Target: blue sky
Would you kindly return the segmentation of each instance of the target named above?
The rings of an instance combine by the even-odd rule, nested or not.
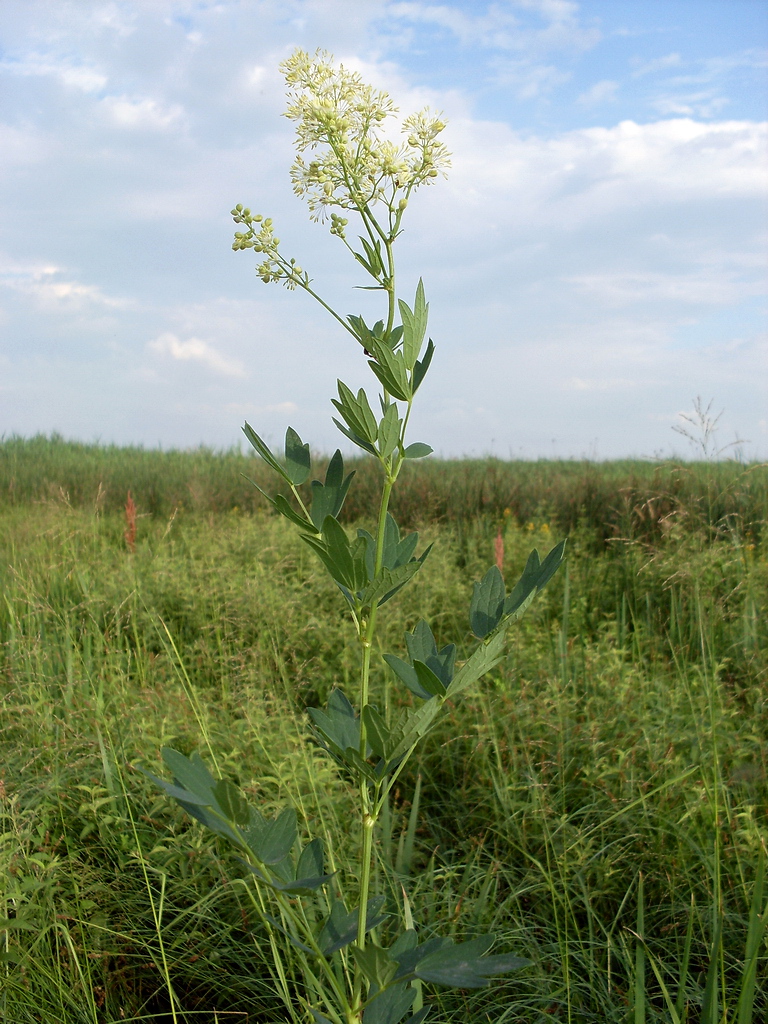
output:
[[[484,2],[386,2],[382,0],[136,0],[129,2],[4,0],[0,13],[0,434],[51,432],[85,440],[170,446],[237,445],[243,418],[277,443],[290,423],[320,451],[337,446],[330,403],[338,376],[355,388],[369,383],[359,350],[306,297],[257,280],[252,253],[231,253],[230,208],[240,201],[273,217],[282,241],[341,312],[375,312],[339,242],[310,219],[288,183],[293,141],[277,65],[296,47],[324,47],[392,94],[404,115],[427,104],[446,113],[453,169],[413,201],[400,245],[401,278],[406,294],[424,277],[437,353],[414,417],[414,435],[445,455],[617,457],[694,453],[673,429],[698,394],[720,412],[720,443],[741,439],[745,457],[768,459],[768,353],[765,282],[768,228],[768,6],[760,0],[511,0]]]

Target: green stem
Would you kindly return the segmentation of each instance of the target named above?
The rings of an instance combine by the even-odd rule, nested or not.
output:
[[[291,490],[300,506],[304,515],[308,522],[312,522],[310,514],[297,489],[295,485],[291,482]]]
[[[390,334],[394,324],[395,308],[395,270],[394,257],[392,247],[392,242],[389,237],[385,239],[385,246],[387,257],[387,275],[388,297],[389,309],[386,330],[386,335]]]
[[[360,949],[365,949],[367,916],[367,905],[369,896],[373,857],[373,833],[377,817],[376,806],[380,806],[380,784],[371,798],[366,778],[361,778],[359,784],[361,823],[360,884],[358,916],[357,944]],[[374,601],[362,635],[363,653],[361,669],[360,704],[361,712],[368,702],[371,654],[377,615],[377,605]],[[374,572],[378,573],[382,566],[387,512],[394,480],[388,467],[383,487],[377,526]],[[362,992],[362,974],[357,968],[354,998],[355,1006],[359,1003]],[[361,719],[360,728],[360,757],[365,758],[367,742],[365,727]]]

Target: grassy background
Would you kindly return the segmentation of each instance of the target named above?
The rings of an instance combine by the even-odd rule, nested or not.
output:
[[[384,649],[401,651],[403,629],[424,616],[440,639],[468,644],[467,608],[472,584],[494,560],[494,537],[503,531],[507,581],[516,578],[532,545],[546,551],[566,531],[570,538],[568,564],[512,634],[508,660],[445,719],[400,787],[385,832],[383,873],[405,885],[422,933],[496,931],[500,948],[532,958],[534,966],[481,993],[436,993],[431,1020],[459,1022],[671,1022],[747,1024],[767,1017],[766,940],[759,938],[754,1011],[744,1018],[745,954],[758,925],[755,878],[768,835],[768,626],[768,478],[765,468],[738,464],[514,463],[489,460],[415,465],[402,486],[394,514],[437,546],[415,583],[381,612]],[[269,950],[244,896],[239,863],[155,791],[134,767],[139,761],[158,771],[160,745],[200,751],[270,808],[293,799],[311,834],[324,834],[336,869],[353,873],[344,838],[352,802],[328,760],[306,738],[304,707],[324,701],[333,685],[353,685],[357,665],[339,596],[286,524],[268,515],[243,473],[256,477],[254,461],[236,453],[160,452],[76,445],[40,438],[0,442],[0,796],[0,875],[4,881],[0,958],[0,1018],[16,1024],[137,1021],[251,1023],[282,1019],[268,971]],[[376,479],[362,463],[346,508],[347,519],[366,523]],[[126,545],[123,508],[129,488],[140,512],[135,553]],[[373,684],[382,691],[392,683],[380,665]]]

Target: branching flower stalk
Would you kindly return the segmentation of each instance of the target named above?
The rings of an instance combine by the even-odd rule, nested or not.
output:
[[[478,936],[458,944],[440,935],[418,936],[408,903],[385,909],[386,892],[371,892],[378,821],[397,779],[449,700],[455,706],[462,693],[503,658],[506,629],[521,615],[563,561],[564,541],[543,560],[533,550],[519,580],[508,594],[499,566],[493,565],[474,589],[469,611],[470,628],[480,643],[458,669],[455,643],[438,650],[430,625],[422,619],[405,637],[407,659],[385,653],[384,662],[417,702],[397,713],[372,701],[371,682],[378,608],[393,597],[421,570],[430,548],[416,556],[418,533],[402,536],[389,510],[391,496],[405,461],[427,457],[433,449],[423,442],[407,443],[406,435],[414,399],[436,350],[426,333],[429,308],[421,280],[412,306],[397,297],[394,248],[412,193],[445,173],[450,158],[441,138],[445,121],[424,109],[401,123],[402,143],[391,142],[384,130],[397,111],[390,97],[320,51],[312,55],[298,49],[281,67],[288,87],[287,117],[295,122],[297,154],[290,172],[295,193],[307,202],[312,220],[326,223],[375,283],[367,287],[386,294],[384,315],[370,327],[360,315],[340,316],[314,288],[305,269],[283,254],[271,220],[239,204],[231,211],[237,225],[233,249],[255,251],[263,258],[256,270],[262,281],[305,291],[361,345],[379,389],[377,414],[363,388],[356,393],[339,380],[335,424],[346,438],[381,465],[382,486],[374,536],[361,527],[352,539],[338,519],[354,473],[345,475],[343,457],[337,449],[322,481],[312,480],[309,502],[299,490],[311,476],[310,448],[290,426],[287,430],[283,457],[276,456],[247,422],[243,430],[260,457],[288,487],[294,500],[262,492],[275,511],[287,518],[322,562],[346,602],[360,648],[357,706],[338,688],[331,693],[326,709],[309,709],[315,739],[357,788],[359,812],[357,883],[325,872],[323,842],[317,837],[300,848],[297,814],[290,804],[274,819],[267,819],[230,781],[212,776],[200,758],[164,748],[163,755],[175,781],[152,778],[189,813],[235,846],[256,886],[252,903],[268,932],[283,1001],[292,1024],[421,1024],[429,1012],[421,997],[422,982],[465,988],[486,987],[492,977],[523,967],[529,962],[511,954],[487,955],[495,936]],[[350,216],[359,220],[361,252],[346,237]],[[297,964],[301,982],[292,993],[286,958]]]

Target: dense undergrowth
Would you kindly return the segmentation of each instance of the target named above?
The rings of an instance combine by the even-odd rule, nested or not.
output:
[[[396,650],[405,613],[409,627],[422,615],[447,636],[462,632],[470,585],[492,563],[499,529],[509,576],[520,570],[532,542],[545,551],[568,528],[569,564],[514,632],[507,662],[475,690],[460,729],[448,716],[403,781],[385,824],[385,873],[405,888],[425,927],[450,921],[459,935],[494,930],[502,948],[529,957],[534,965],[489,991],[438,996],[430,1020],[459,1022],[673,1022],[739,1024],[766,1019],[766,938],[758,933],[767,896],[756,884],[768,835],[768,629],[765,614],[768,591],[768,487],[764,468],[739,466],[482,462],[427,465],[404,487],[400,515],[439,543],[390,624],[382,609],[384,641]],[[334,767],[306,738],[302,711],[354,676],[355,660],[335,591],[287,527],[264,513],[238,472],[254,472],[245,456],[81,448],[38,440],[0,444],[0,795],[0,877],[4,878],[0,1018],[16,1024],[104,1024],[126,1020],[253,1024],[281,1019],[264,964],[269,951],[243,897],[243,866],[154,791],[134,766],[156,766],[163,743],[216,758],[219,769],[277,806],[290,792],[342,872],[349,807],[328,797]],[[134,552],[126,542],[123,509],[129,488],[139,510]],[[753,1010],[743,1016],[751,976],[755,985]],[[378,665],[375,686],[392,685]]]

